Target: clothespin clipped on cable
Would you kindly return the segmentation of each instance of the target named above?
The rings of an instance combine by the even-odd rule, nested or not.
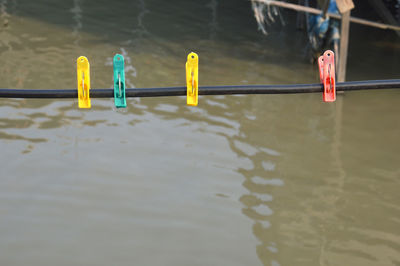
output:
[[[320,83],[323,83],[324,69],[324,62],[323,55],[321,55],[318,59],[319,74],[320,78]]]
[[[186,65],[186,72],[187,94],[187,105],[193,106],[197,106],[198,104],[198,56],[196,53],[192,52],[188,55]]]
[[[90,65],[88,59],[84,56],[80,56],[77,60],[77,78],[78,98],[79,108],[91,108],[91,103],[89,91],[90,89]]]
[[[126,108],[126,103],[125,82],[124,61],[124,60],[123,56],[119,54],[116,54],[113,59],[114,79],[114,98],[115,106],[118,108]]]
[[[324,86],[323,97],[323,101],[326,102],[334,102],[336,99],[335,76],[335,67],[334,52],[330,50],[326,50],[323,55],[318,58],[319,71],[320,77],[320,81],[323,85]]]

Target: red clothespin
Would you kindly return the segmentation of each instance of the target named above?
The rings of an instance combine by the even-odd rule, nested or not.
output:
[[[323,101],[326,102],[334,102],[336,99],[335,76],[335,67],[334,54],[331,50],[327,50],[323,55],[318,58],[319,71],[320,77],[320,81],[323,85],[324,86],[323,97]]]
[[[320,83],[323,83],[324,67],[324,62],[323,55],[321,55],[318,59],[319,74],[320,76]]]

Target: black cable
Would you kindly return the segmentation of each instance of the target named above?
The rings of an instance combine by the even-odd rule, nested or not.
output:
[[[322,92],[323,88],[322,84],[295,84],[291,85],[253,85],[221,86],[205,86],[199,87],[199,95],[222,95],[245,94],[286,94]],[[78,94],[77,89],[47,90],[10,89],[0,89],[0,98],[77,98]],[[400,79],[382,80],[359,81],[336,83],[336,91],[368,90],[377,89],[400,89]],[[149,97],[172,96],[186,96],[186,87],[161,87],[159,88],[134,88],[126,89],[126,97]],[[90,89],[90,98],[110,98],[114,97],[114,89]]]

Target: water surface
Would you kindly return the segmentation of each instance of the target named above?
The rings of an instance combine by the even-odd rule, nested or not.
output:
[[[400,265],[400,171],[399,160],[400,146],[399,91],[388,90],[345,93],[333,104],[323,103],[321,94],[289,95],[215,96],[199,97],[199,107],[187,107],[185,97],[129,99],[127,110],[115,110],[112,99],[92,99],[92,110],[79,110],[77,100],[0,99],[0,265],[274,265]],[[92,88],[110,88],[112,83],[112,57],[116,52],[125,56],[127,84],[132,87],[181,86],[185,84],[184,64],[188,53],[194,51],[200,55],[200,85],[313,83],[318,81],[317,68],[304,59],[306,40],[301,32],[294,31],[294,13],[285,13],[288,26],[274,25],[268,28],[269,36],[264,36],[257,30],[248,1],[158,1],[154,0],[108,1],[1,0],[0,5],[0,88],[55,89],[76,88],[76,57],[86,55],[91,63]],[[394,34],[352,25],[348,71],[348,80],[399,78],[400,58],[399,42]]]

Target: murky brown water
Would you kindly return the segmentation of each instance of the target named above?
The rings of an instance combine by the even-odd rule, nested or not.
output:
[[[115,110],[112,99],[93,99],[91,110],[78,110],[76,100],[0,100],[0,265],[274,265],[400,265],[400,95],[397,90],[345,93],[333,104],[321,103],[322,95],[288,95],[200,97],[198,107],[190,108],[183,97],[129,99],[127,111]],[[100,1],[0,0],[1,20],[0,39],[0,88],[55,89],[76,88],[75,59],[81,55],[87,56],[91,64],[92,88],[111,88],[113,54],[121,52],[125,57],[129,87],[180,86],[185,84],[184,64],[189,51],[197,51],[200,57],[200,85],[299,83],[318,82],[317,68],[308,64],[303,56],[306,43],[302,33],[294,31],[292,26],[272,26],[266,38],[258,32],[247,1],[158,1],[154,0]],[[352,27],[348,78],[352,80],[400,78],[400,42],[393,35],[360,27]]]

